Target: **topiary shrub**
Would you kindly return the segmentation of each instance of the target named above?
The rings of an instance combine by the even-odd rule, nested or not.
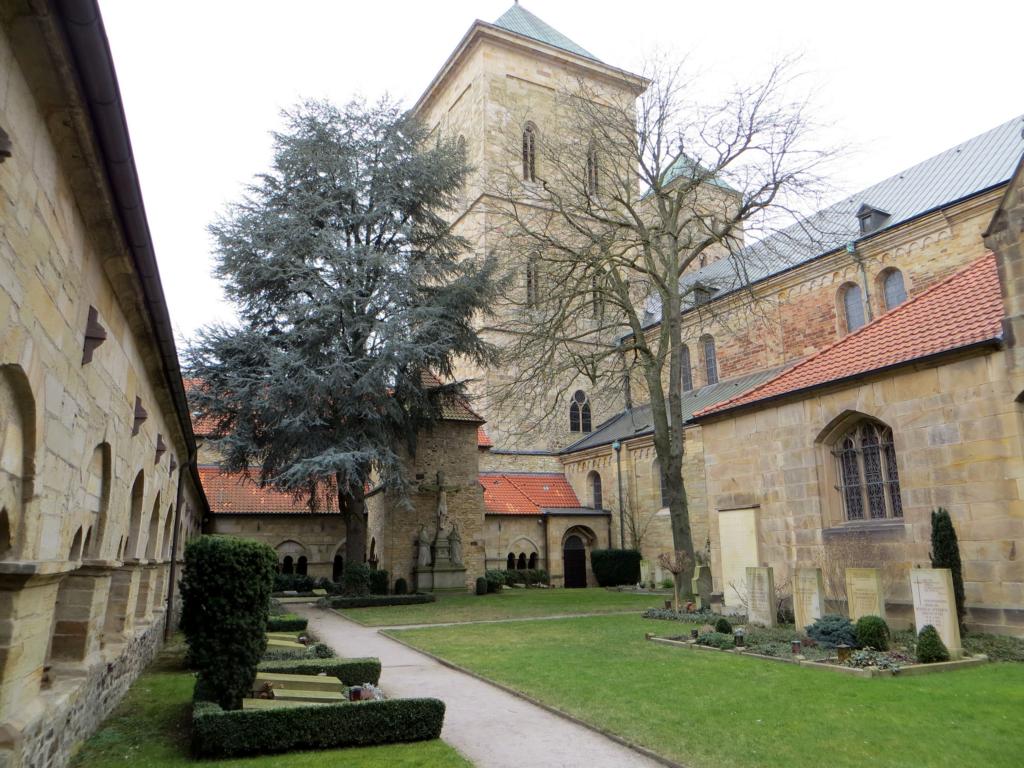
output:
[[[486,595],[488,591],[488,584],[486,578],[482,577],[478,577],[475,582],[475,594],[479,596],[482,595]]]
[[[930,560],[933,568],[947,568],[951,570],[957,614],[961,633],[965,632],[965,596],[962,572],[962,565],[957,536],[950,514],[943,508],[932,511],[931,522],[931,547]]]
[[[857,643],[862,648],[871,648],[877,651],[884,651],[889,650],[891,635],[888,625],[882,618],[877,616],[868,615],[860,617],[855,626]]]
[[[379,595],[388,595],[389,575],[388,570],[378,569],[376,570],[371,570],[369,574],[369,588],[370,594]]]
[[[188,643],[190,664],[197,670],[212,699],[224,709],[240,709],[242,698],[251,690],[257,666],[265,650],[270,601],[277,563],[273,548],[258,542],[219,536],[202,536],[187,543],[181,585],[182,607],[181,627]]]
[[[916,657],[919,663],[930,663],[950,661],[950,654],[934,626],[926,625],[921,630],[918,636],[916,648]]]
[[[370,594],[370,569],[366,564],[358,563],[347,563],[344,568],[343,581],[343,594],[347,595],[360,596]]]
[[[406,580],[403,578],[399,578],[395,580],[394,589],[394,595],[404,595],[408,593],[408,586]]]
[[[719,633],[718,631],[700,634],[696,639],[696,643],[700,645],[722,649],[731,649],[735,647],[735,642],[734,637],[730,634]]]
[[[807,635],[821,645],[827,647],[834,647],[845,644],[853,647],[857,645],[856,629],[848,618],[837,615],[826,615],[819,618],[811,625],[806,628]]]
[[[641,554],[638,550],[626,549],[593,549],[591,553],[591,564],[594,575],[599,585],[603,587],[609,587],[623,585],[635,585],[640,579],[640,570]]]
[[[485,576],[488,586],[488,593],[494,593],[499,592],[506,583],[505,573],[498,570],[485,570]]]
[[[733,633],[733,628],[730,622],[725,617],[721,617],[714,623],[715,631],[718,633],[732,635]]]

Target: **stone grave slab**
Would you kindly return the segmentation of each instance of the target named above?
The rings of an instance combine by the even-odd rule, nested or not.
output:
[[[911,569],[910,576],[916,629],[918,633],[926,625],[934,626],[953,659],[962,657],[962,649],[952,576],[950,569]]]
[[[275,699],[265,699],[245,698],[242,702],[242,706],[243,710],[265,710],[283,708],[291,708],[307,706],[328,704],[334,702],[324,702],[320,701],[316,702]]]
[[[711,596],[713,588],[713,582],[710,565],[698,565],[695,569],[691,585],[692,594],[696,595],[698,609],[710,609],[711,603]]]
[[[274,700],[316,703],[332,703],[345,701],[344,693],[335,691],[307,690],[285,689],[274,689]]]
[[[848,607],[850,620],[855,622],[861,617],[867,615],[874,615],[885,619],[884,604],[884,593],[880,568],[848,568],[845,575]]]
[[[748,621],[752,624],[764,627],[774,627],[776,623],[777,604],[774,584],[773,569],[769,567],[747,567],[746,572],[748,606]]]
[[[347,688],[338,678],[324,675],[306,675],[266,672],[258,672],[254,684],[254,689],[259,690],[264,683],[270,683],[276,692],[282,689],[303,690],[319,690],[340,692]]]
[[[798,568],[795,573],[793,583],[793,606],[797,631],[802,631],[823,615],[825,610],[825,593],[821,568]]]

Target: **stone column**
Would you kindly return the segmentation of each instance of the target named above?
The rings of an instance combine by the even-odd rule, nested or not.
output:
[[[104,630],[106,642],[121,642],[126,634],[130,633],[134,627],[135,606],[137,597],[140,573],[138,565],[126,563],[112,573]]]
[[[163,612],[166,608],[167,583],[170,567],[170,562],[165,562],[155,565],[155,581],[151,596],[151,613],[156,613]]]
[[[152,604],[156,571],[156,564],[147,560],[140,560],[138,566],[139,572],[138,593],[135,605],[135,621],[136,625],[148,622],[152,617]]]
[[[81,567],[66,576],[60,585],[55,611],[54,626],[50,656],[57,661],[83,661],[92,653],[102,648],[107,602],[110,596],[112,576],[117,562],[103,561],[86,561]]]
[[[9,562],[0,564],[0,722],[5,722],[24,712],[38,695],[41,687],[53,620],[53,610],[60,581],[64,573],[62,564],[52,563]]]

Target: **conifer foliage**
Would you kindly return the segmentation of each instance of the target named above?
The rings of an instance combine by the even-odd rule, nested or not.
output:
[[[961,632],[965,632],[965,596],[962,572],[962,566],[957,535],[948,511],[941,507],[932,511],[931,550],[930,556],[932,568],[947,568],[951,570],[957,613]]]
[[[390,488],[408,488],[402,460],[415,451],[417,432],[439,419],[443,402],[462,388],[451,380],[456,357],[481,364],[491,360],[490,348],[479,336],[472,321],[494,302],[491,260],[465,258],[467,243],[452,232],[446,216],[458,199],[468,170],[462,141],[434,136],[395,104],[386,100],[370,105],[356,100],[341,108],[322,102],[306,102],[285,115],[287,129],[274,135],[274,163],[249,186],[243,198],[210,227],[215,243],[216,273],[237,310],[238,323],[213,325],[201,330],[186,352],[187,372],[200,383],[192,391],[192,408],[211,423],[225,470],[250,473],[259,482],[296,495],[314,509],[337,506],[347,525],[346,563],[365,559],[365,490],[372,476]]]

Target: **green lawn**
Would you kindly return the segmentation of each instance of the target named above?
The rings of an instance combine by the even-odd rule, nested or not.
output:
[[[339,612],[343,615],[370,626],[388,626],[493,620],[593,613],[609,613],[642,610],[663,605],[665,597],[657,595],[638,595],[593,588],[589,589],[507,589],[499,593],[480,596],[469,594],[440,595],[435,603],[377,608],[347,609]]]
[[[297,752],[241,759],[195,762],[188,753],[192,688],[195,679],[182,666],[183,644],[170,645],[136,682],[116,711],[86,743],[72,762],[73,768],[100,768],[134,766],[165,768],[200,765],[215,768],[306,768],[334,765],[357,765],[361,768],[430,768],[467,767],[472,765],[442,741],[322,751]]]
[[[950,673],[916,677],[867,680],[754,659],[663,646],[643,640],[644,631],[686,633],[688,625],[646,620],[636,616],[607,616],[518,624],[496,624],[396,631],[393,635],[694,768],[729,766],[783,766],[790,768],[826,766],[1019,766],[1024,749],[1024,664],[1001,663]]]

